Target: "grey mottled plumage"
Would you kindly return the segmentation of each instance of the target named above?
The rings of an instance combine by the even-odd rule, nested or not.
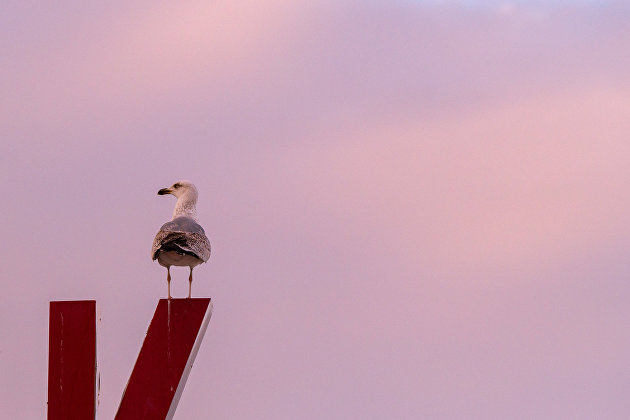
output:
[[[152,259],[157,260],[159,264],[167,268],[168,297],[171,298],[170,291],[170,266],[186,266],[190,267],[189,284],[189,298],[191,297],[192,279],[193,268],[200,264],[208,261],[211,252],[210,243],[203,229],[197,221],[196,205],[198,197],[197,188],[189,181],[179,181],[168,188],[164,188],[158,191],[158,195],[171,194],[178,198],[173,213],[172,220],[162,225],[154,240],[151,253]]]
[[[162,225],[154,240],[152,250],[152,259],[156,260],[160,251],[174,251],[193,256],[207,263],[211,253],[211,246],[203,228],[195,221],[189,217],[182,216],[174,219]]]

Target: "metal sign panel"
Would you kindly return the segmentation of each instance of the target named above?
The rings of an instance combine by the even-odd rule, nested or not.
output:
[[[49,325],[48,400],[48,420],[95,420],[96,364],[96,300],[86,301],[58,301],[50,302]]]
[[[211,316],[212,308],[210,298],[195,298],[191,299],[160,299],[124,394],[114,420],[170,420],[173,416]]]

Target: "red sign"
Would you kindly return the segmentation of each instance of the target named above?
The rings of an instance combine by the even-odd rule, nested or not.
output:
[[[210,298],[197,298],[193,299],[160,299],[141,350],[122,398],[115,420],[160,420],[172,418],[198,350],[210,317]]]
[[[115,420],[170,420],[173,416],[211,316],[211,300],[207,298],[189,299],[163,299],[159,301],[140,352],[120,404]],[[48,401],[48,420],[95,420],[96,330],[95,301],[77,301],[73,302],[51,302],[50,325]]]
[[[49,327],[49,360],[48,383],[48,420],[93,420],[95,416],[96,352],[96,301],[82,301],[50,302]]]

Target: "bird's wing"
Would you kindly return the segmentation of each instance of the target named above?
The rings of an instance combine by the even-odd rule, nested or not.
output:
[[[192,219],[187,217],[180,217],[164,224],[158,232],[154,240],[151,254],[153,260],[157,259],[158,251],[163,250],[172,250],[192,255],[206,262],[210,258],[211,249],[209,241],[202,227]]]

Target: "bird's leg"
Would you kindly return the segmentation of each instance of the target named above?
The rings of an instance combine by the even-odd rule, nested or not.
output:
[[[171,266],[167,267],[167,275],[168,293],[168,297],[169,301],[171,299],[170,288],[171,277],[170,274],[170,267]]]
[[[191,267],[190,267],[189,284],[189,293],[188,298],[191,298],[191,294],[192,280],[192,272],[193,268]]]

